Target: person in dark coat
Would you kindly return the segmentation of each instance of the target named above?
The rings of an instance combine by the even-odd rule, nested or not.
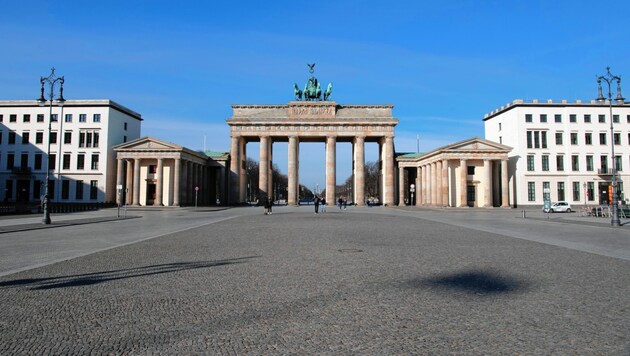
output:
[[[319,214],[318,213],[320,202],[320,197],[316,195],[314,198],[314,204],[315,210],[315,214]]]

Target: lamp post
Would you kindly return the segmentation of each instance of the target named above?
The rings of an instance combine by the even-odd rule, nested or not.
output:
[[[53,67],[49,76],[40,78],[41,86],[41,93],[40,98],[36,100],[40,106],[45,106],[46,102],[44,85],[49,84],[49,108],[48,133],[47,156],[47,163],[44,202],[43,201],[44,211],[44,216],[42,222],[44,224],[51,224],[50,212],[49,208],[50,202],[49,189],[50,167],[50,152],[51,142],[50,142],[52,118],[52,113],[53,101],[56,101],[58,106],[62,107],[65,102],[63,95],[63,91],[64,77],[59,77],[55,75],[55,68]],[[59,97],[55,100],[53,100],[54,97],[55,87],[58,82],[59,84]]]
[[[613,82],[617,81],[617,96],[615,100],[618,103],[623,103],[624,99],[622,96],[620,87],[621,77],[610,74],[610,67],[607,67],[607,73],[602,76],[597,76],[598,90],[598,97],[596,100],[601,103],[605,103],[606,99],[603,95],[601,83],[603,80],[608,86],[608,98],[610,118],[611,148],[612,170],[612,176],[611,180],[612,190],[612,199],[611,226],[620,226],[620,223],[618,209],[618,200],[619,196],[615,153],[614,146],[615,145],[614,138],[614,127],[612,111],[612,100],[611,87]]]

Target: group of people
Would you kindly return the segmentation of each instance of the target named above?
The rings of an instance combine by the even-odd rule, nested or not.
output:
[[[321,204],[322,208],[321,213],[326,212],[326,206],[327,204],[325,198],[315,195],[314,200],[315,214],[319,214],[319,207]],[[337,201],[339,209],[342,210],[346,210],[347,204],[347,200],[342,197],[339,197],[338,201]]]

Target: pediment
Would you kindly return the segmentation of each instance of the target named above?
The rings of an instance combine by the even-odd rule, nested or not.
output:
[[[182,150],[183,147],[175,144],[159,140],[155,138],[149,137],[144,137],[138,139],[115,146],[114,149],[117,151],[139,151],[148,150],[153,151],[166,150],[170,151],[175,150]]]
[[[502,151],[510,151],[511,147],[506,146],[492,141],[486,140],[479,138],[474,138],[462,141],[446,146],[441,149],[444,151]]]

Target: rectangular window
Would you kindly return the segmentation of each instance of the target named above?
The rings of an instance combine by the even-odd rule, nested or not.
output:
[[[620,156],[615,156],[615,169],[617,172],[622,171],[622,157]]]
[[[575,123],[577,122],[577,118],[576,114],[570,114],[570,121],[571,123]]]
[[[563,143],[563,132],[556,132],[555,135],[556,145],[562,145]]]
[[[98,170],[99,168],[99,155],[97,154],[93,154],[91,157],[91,169],[94,170]]]
[[[0,114],[0,122],[3,122],[3,114]],[[630,116],[629,114],[629,118],[628,122],[630,122]]]
[[[533,182],[528,182],[528,201],[535,201],[535,183]]]
[[[613,121],[614,123],[618,123],[620,122],[619,115],[613,115]]]
[[[86,147],[92,147],[92,134],[91,132],[87,132],[86,135]]]
[[[532,135],[533,135],[532,131],[528,131],[526,132],[527,138],[527,148],[533,148],[533,142]]]
[[[574,132],[573,131],[570,135],[571,145],[577,145],[578,143],[578,134]]]
[[[79,122],[82,123],[86,122],[86,116],[88,115],[84,114],[79,114]]]
[[[30,134],[29,132],[23,132],[22,135],[22,144],[29,144]]]
[[[532,114],[526,114],[525,117],[525,122],[527,123],[531,123],[533,121],[532,118]]]
[[[28,168],[28,161],[29,156],[28,153],[25,153],[21,154],[21,162],[20,166],[23,170],[27,168]]]
[[[589,201],[594,201],[595,197],[594,196],[594,182],[587,182],[587,196]]]
[[[540,148],[540,132],[538,131],[534,131],[534,147],[536,148]]]
[[[601,155],[600,158],[600,168],[601,172],[605,173],[608,172],[608,166],[607,159],[607,155]]]
[[[467,175],[474,175],[475,173],[475,166],[467,166]]]
[[[52,180],[48,180],[48,187],[49,197],[51,197],[51,198],[55,196],[55,185],[56,187],[55,180],[50,179]]]
[[[564,171],[564,156],[560,155],[559,155],[557,156],[556,157],[556,170],[559,171]]]
[[[541,134],[542,148],[547,148],[547,133],[546,131],[542,131]]]
[[[127,131],[128,127],[128,123],[125,122],[124,125],[124,131]],[[501,123],[499,123],[499,132],[501,129]]]
[[[94,132],[93,135],[93,147],[95,148],[99,147],[99,132]]]
[[[572,155],[571,158],[572,171],[579,171],[579,156],[577,155]]]
[[[64,132],[64,144],[71,144],[72,134],[72,132]]]
[[[564,201],[565,199],[565,187],[564,182],[558,182],[557,185],[557,193],[558,201]]]
[[[79,135],[79,147],[85,147],[85,142],[86,136],[85,132],[80,132]]]
[[[606,145],[606,133],[600,133],[599,135],[599,139],[600,145]]]
[[[591,121],[591,115],[589,114],[585,114],[584,117],[584,123],[590,123]]]
[[[15,166],[15,157],[14,153],[8,153],[7,158],[7,170],[12,170]]]
[[[70,181],[66,179],[65,178],[62,182],[61,199],[65,200],[69,200]]]
[[[48,166],[47,166],[49,170],[55,171],[56,169],[56,154],[50,154],[48,160]]]
[[[545,171],[549,171],[549,155],[542,155],[542,170]]]
[[[580,199],[580,191],[581,191],[579,182],[573,182],[572,184],[573,190],[572,188],[573,196],[573,201],[579,201]]]
[[[69,154],[64,154],[63,158],[62,167],[64,170],[68,170],[70,169],[70,165],[71,155]]]
[[[43,137],[44,133],[42,132],[36,132],[36,136],[35,143],[38,144],[42,144],[43,142]]]
[[[85,155],[83,154],[78,154],[77,157],[77,170],[82,170],[84,169],[85,161]]]
[[[34,157],[34,170],[41,170],[42,168],[42,161],[43,155],[40,153],[36,153]]]
[[[42,182],[41,180],[35,180],[34,183],[33,190],[32,199],[36,200],[40,199],[41,192]]]
[[[49,139],[50,143],[53,144],[57,144],[57,132],[50,132]]]
[[[10,114],[10,122],[17,122],[17,115],[15,114]]]
[[[563,122],[562,121],[562,117],[561,114],[555,114],[554,117],[554,122],[559,123]]]
[[[619,133],[614,133],[613,136],[613,141],[615,145],[621,145],[621,134]]]
[[[57,122],[58,120],[58,114],[52,114],[51,117],[51,122]]]
[[[534,155],[528,155],[527,158],[527,170],[530,171],[534,171],[535,169]]]
[[[598,115],[598,119],[599,123],[605,123],[605,115],[600,115],[602,114]]]
[[[585,144],[588,145],[592,145],[592,133],[585,133]]]
[[[23,122],[27,123],[31,121],[30,120],[31,115],[29,114],[24,114],[23,117]]]
[[[155,165],[149,165],[148,169],[148,173],[151,174],[156,174],[157,170],[157,166]]]
[[[125,136],[127,135],[123,136],[123,142],[127,142],[127,136]],[[502,140],[500,136],[500,142],[498,143],[502,143]],[[1,140],[1,135],[0,137],[0,142]]]
[[[593,157],[592,155],[587,155],[586,158],[586,170],[588,171],[592,171],[594,170]]]
[[[65,122],[68,123],[72,122],[72,114],[66,114],[65,117]]]
[[[37,122],[44,122],[44,114],[37,114]]]
[[[8,201],[8,199],[12,199],[13,191],[13,181],[12,179],[8,179],[7,181],[6,179],[5,197]]]
[[[2,131],[0,131],[0,144],[2,144],[2,138],[3,134],[2,136]],[[629,137],[630,139],[630,135],[629,133]]]
[[[98,197],[98,181],[96,180],[91,180],[90,183],[90,199],[92,200],[96,200]]]
[[[16,133],[13,131],[9,131],[8,138],[8,144],[15,144],[16,138]]]
[[[94,114],[93,117],[93,122],[97,123],[101,121],[101,114]]]
[[[75,196],[76,200],[83,200],[83,185],[84,185],[82,180],[77,180],[76,183],[75,192]]]
[[[540,114],[540,122],[542,123],[546,123],[547,121],[547,115],[545,114]]]

